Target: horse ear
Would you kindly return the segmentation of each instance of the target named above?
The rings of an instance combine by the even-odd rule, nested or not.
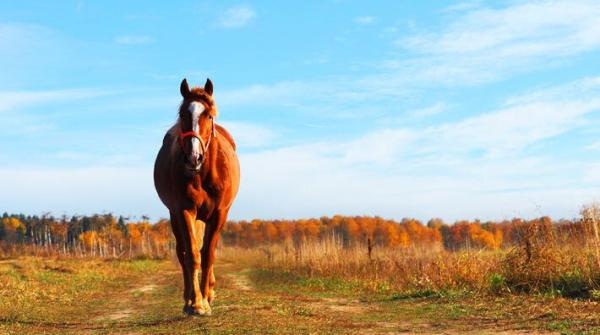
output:
[[[210,95],[212,96],[213,92],[213,84],[212,82],[208,77],[204,87],[204,91]]]
[[[180,92],[183,98],[187,98],[190,94],[190,90],[186,79],[184,78],[181,83],[180,88]]]

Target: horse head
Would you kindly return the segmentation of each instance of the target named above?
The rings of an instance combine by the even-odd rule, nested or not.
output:
[[[198,173],[206,157],[212,138],[216,136],[215,125],[214,120],[217,115],[217,110],[216,105],[212,96],[213,92],[213,85],[210,79],[207,80],[203,88],[195,87],[190,89],[186,79],[183,79],[180,86],[180,90],[183,100],[179,109],[179,118],[180,132],[178,140],[181,149],[184,155],[185,168],[193,172]]]

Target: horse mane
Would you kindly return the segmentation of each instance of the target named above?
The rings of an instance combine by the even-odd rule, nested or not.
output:
[[[236,150],[236,145],[234,140],[230,133],[223,127],[217,124],[215,124],[215,129],[216,127],[217,132],[220,135],[225,137],[233,147],[234,151]]]

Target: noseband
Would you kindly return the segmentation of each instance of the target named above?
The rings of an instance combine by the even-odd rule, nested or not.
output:
[[[189,137],[196,138],[200,141],[202,152],[202,161],[199,163],[202,164],[206,158],[206,153],[208,150],[212,138],[217,136],[216,135],[214,119],[211,119],[212,123],[212,129],[211,134],[205,143],[201,136],[194,131],[183,132],[179,134],[178,141],[181,149],[185,154],[184,144],[184,140]]]

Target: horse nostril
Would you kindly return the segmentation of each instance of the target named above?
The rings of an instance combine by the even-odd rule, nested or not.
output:
[[[201,163],[203,160],[203,155],[201,154],[199,155],[198,156],[198,163]]]

